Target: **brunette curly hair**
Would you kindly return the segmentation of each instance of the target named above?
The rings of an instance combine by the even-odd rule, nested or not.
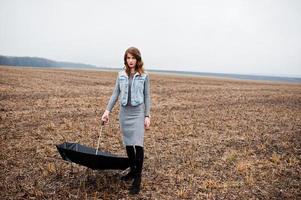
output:
[[[130,54],[135,57],[135,58],[137,61],[135,68],[135,71],[139,73],[141,75],[143,72],[144,74],[144,68],[143,66],[144,64],[142,60],[140,51],[135,47],[132,47],[128,48],[125,52],[124,56],[124,60],[125,70],[128,75],[130,74],[130,69],[127,62],[127,55]]]

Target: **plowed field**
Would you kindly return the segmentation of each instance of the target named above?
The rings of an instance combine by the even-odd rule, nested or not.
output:
[[[151,111],[151,128],[145,132],[145,158],[141,193],[133,198],[142,199],[294,199],[301,198],[301,85],[271,82],[245,81],[200,77],[154,74],[150,73],[152,106]],[[18,68],[2,66],[0,70],[0,149],[0,199],[130,199],[127,188],[131,185],[119,180],[121,171],[95,171],[63,161],[57,151],[55,145],[66,141],[84,144],[96,148],[100,126],[100,118],[112,93],[117,73],[96,71],[31,68]],[[126,155],[121,143],[118,117],[119,101],[110,116],[110,124],[105,127],[101,139],[100,149],[121,155]]]

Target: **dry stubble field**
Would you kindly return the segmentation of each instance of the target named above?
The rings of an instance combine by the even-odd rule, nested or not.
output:
[[[119,181],[120,171],[93,171],[77,165],[72,165],[62,160],[54,145],[65,141],[81,143],[92,147],[96,146],[101,116],[112,92],[117,72],[109,72],[32,68],[17,68],[1,66],[0,71],[0,92],[1,150],[0,199],[139,199],[300,199],[301,191],[300,168],[301,144],[301,85],[267,82],[241,81],[200,77],[186,77],[151,74],[152,110],[151,129],[145,133],[145,159],[143,175],[143,189],[137,197],[129,197],[127,189],[130,184]],[[106,127],[101,140],[101,149],[121,155],[126,155],[120,141],[118,115],[119,105],[117,103],[111,116],[111,124]]]

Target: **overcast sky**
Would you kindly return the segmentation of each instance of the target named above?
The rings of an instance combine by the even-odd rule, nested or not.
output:
[[[105,67],[123,67],[123,53],[129,46],[134,46],[141,50],[146,69],[178,70],[208,72],[279,75],[301,76],[301,0],[171,0],[150,0],[146,1],[138,0],[133,1],[129,0],[28,0],[0,0],[0,55],[17,56],[37,56],[62,61],[80,62]]]

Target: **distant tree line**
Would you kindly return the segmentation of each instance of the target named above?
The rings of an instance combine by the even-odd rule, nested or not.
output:
[[[20,57],[4,56],[0,55],[0,65],[17,66],[22,66],[41,67],[69,67],[80,68],[85,67],[90,68],[94,68],[97,66],[92,65],[79,63],[67,62],[60,62],[47,59],[43,58],[35,57]]]

